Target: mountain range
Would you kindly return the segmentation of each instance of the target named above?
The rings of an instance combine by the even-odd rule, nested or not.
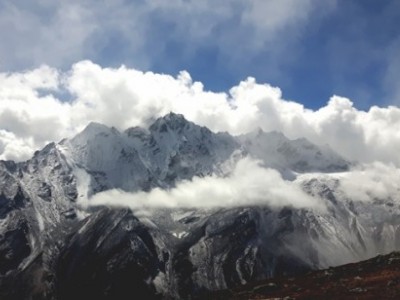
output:
[[[236,287],[250,282],[282,275],[291,275],[365,259],[400,248],[400,206],[391,198],[375,198],[370,201],[349,198],[342,190],[342,181],[357,163],[346,160],[327,145],[316,145],[303,138],[292,140],[277,132],[265,132],[260,129],[241,136],[213,132],[187,120],[181,115],[171,113],[156,120],[147,128],[133,127],[121,132],[115,128],[92,122],[75,137],[49,144],[35,153],[32,158],[25,162],[0,161],[0,299],[129,299],[137,297],[144,299],[182,299],[199,298],[213,291]],[[170,206],[139,210],[109,205],[91,205],[91,200],[102,193],[115,190],[129,194],[150,193],[155,190],[170,192],[182,183],[211,177],[224,178],[230,175],[232,165],[246,157],[257,160],[262,168],[275,170],[285,181],[297,186],[307,195],[322,204],[325,209],[320,210],[309,207],[298,208],[291,205],[272,206],[261,201],[247,205],[215,205],[211,207]]]

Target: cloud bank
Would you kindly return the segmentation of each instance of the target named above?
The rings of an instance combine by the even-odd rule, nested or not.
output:
[[[122,130],[132,126],[146,126],[156,118],[165,115],[171,111],[183,114],[187,119],[216,131],[227,131],[235,135],[261,128],[265,131],[277,130],[282,132],[290,138],[305,137],[317,144],[328,144],[347,159],[363,162],[379,161],[400,166],[400,108],[395,106],[383,107],[372,106],[368,111],[358,110],[348,98],[333,96],[324,107],[317,110],[306,109],[302,104],[282,98],[281,90],[268,84],[259,83],[253,78],[248,78],[232,88],[226,93],[217,93],[205,90],[202,82],[193,82],[189,73],[183,71],[176,77],[123,67],[117,68],[104,68],[89,61],[82,61],[73,65],[67,73],[45,66],[25,72],[0,74],[0,159],[22,160],[29,158],[33,152],[50,141],[57,141],[65,137],[70,137],[80,131],[91,121],[99,122]]]
[[[325,214],[331,202],[318,196],[307,194],[301,186],[312,178],[319,177],[315,174],[306,174],[300,175],[299,180],[285,180],[278,171],[263,166],[261,162],[249,157],[245,157],[227,166],[226,175],[222,176],[213,175],[205,177],[197,177],[179,182],[174,188],[168,189],[156,188],[148,192],[129,192],[118,189],[107,190],[96,194],[87,199],[81,199],[79,204],[83,207],[98,206],[123,207],[129,208],[134,211],[145,213],[147,209],[158,208],[222,208],[260,206],[278,209],[285,207],[313,210],[321,214]],[[339,179],[339,185],[334,191],[338,199],[349,199],[354,202],[384,204],[389,208],[400,204],[400,169],[391,164],[375,163],[358,165],[348,172],[335,174],[324,174],[321,178],[329,181]],[[373,218],[379,218],[381,214],[377,213]]]
[[[128,193],[121,190],[111,190],[98,193],[91,197],[87,203],[81,204],[90,206],[105,205],[119,207],[128,207],[133,210],[145,208],[173,208],[177,207],[184,208],[213,208],[239,206],[249,206],[260,205],[275,208],[280,208],[286,206],[297,208],[305,208],[323,211],[325,207],[323,203],[320,199],[310,196],[303,192],[296,183],[284,180],[278,172],[272,169],[267,169],[260,166],[260,163],[249,158],[245,158],[238,161],[231,172],[225,177],[210,176],[202,178],[196,177],[189,181],[185,181],[178,183],[176,187],[169,190],[165,190],[157,188],[149,192]]]
[[[400,204],[400,169],[391,164],[384,164],[376,162],[376,163],[367,164],[359,166],[344,176],[340,182],[340,188],[345,194],[347,198],[365,202],[378,201],[393,202]]]

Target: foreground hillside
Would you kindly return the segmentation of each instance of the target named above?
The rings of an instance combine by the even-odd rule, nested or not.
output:
[[[362,262],[349,264],[323,270],[309,272],[305,275],[301,275],[293,277],[281,277],[265,281],[247,285],[239,288],[216,293],[210,298],[217,299],[361,299],[400,299],[400,252],[394,252],[387,255],[380,255],[376,257]]]

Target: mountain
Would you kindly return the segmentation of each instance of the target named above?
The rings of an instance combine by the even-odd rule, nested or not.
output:
[[[211,291],[224,289],[275,276],[298,273],[356,261],[400,248],[400,206],[391,199],[376,199],[370,202],[348,199],[341,189],[341,182],[352,163],[345,160],[327,146],[317,146],[304,139],[292,140],[277,132],[267,133],[259,130],[236,138],[226,133],[216,133],[188,121],[181,115],[170,113],[146,128],[133,127],[121,132],[98,123],[91,123],[75,137],[50,144],[35,153],[30,160],[20,163],[0,161],[0,299],[123,299],[131,295],[142,295],[145,299],[160,298],[183,299],[205,296]],[[246,155],[260,160],[263,166],[273,168],[308,194],[324,204],[326,211],[286,206],[280,208],[265,206],[197,208],[163,208],[134,212],[128,209],[89,206],[91,197],[102,191],[117,189],[129,192],[150,191],[156,188],[170,190],[182,181],[209,176],[226,176],[230,165]]]

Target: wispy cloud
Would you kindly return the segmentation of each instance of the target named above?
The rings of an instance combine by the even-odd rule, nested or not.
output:
[[[249,158],[245,158],[238,161],[231,172],[225,177],[210,176],[201,178],[196,177],[189,181],[185,181],[178,183],[176,187],[169,190],[165,190],[157,188],[149,192],[145,192],[131,193],[120,190],[110,190],[96,194],[85,203],[80,204],[93,206],[100,205],[104,205],[120,207],[128,207],[134,210],[145,208],[174,208],[178,207],[183,208],[225,208],[229,207],[262,205],[274,208],[288,207],[314,209],[322,211],[325,209],[323,202],[306,194],[296,183],[284,180],[277,171],[263,168],[258,162]]]
[[[168,60],[172,53],[168,50],[171,44],[177,44],[180,54],[173,58],[188,61],[205,45],[216,48],[226,58],[232,61],[226,65],[233,67],[237,58],[251,58],[267,48],[273,50],[277,56],[283,49],[279,45],[287,44],[308,22],[308,17],[317,11],[329,10],[335,1],[328,1],[323,6],[314,0],[277,0],[263,1],[259,0],[243,1],[236,0],[222,1],[193,1],[173,0],[166,2],[157,0],[133,1],[116,1],[99,3],[93,0],[77,1],[56,1],[43,0],[27,3],[23,1],[0,1],[0,34],[3,42],[0,51],[0,68],[4,70],[17,70],[23,68],[36,67],[44,63],[57,67],[67,67],[76,61],[89,58],[107,65],[112,64],[130,63],[143,69],[151,68],[159,59]]]

